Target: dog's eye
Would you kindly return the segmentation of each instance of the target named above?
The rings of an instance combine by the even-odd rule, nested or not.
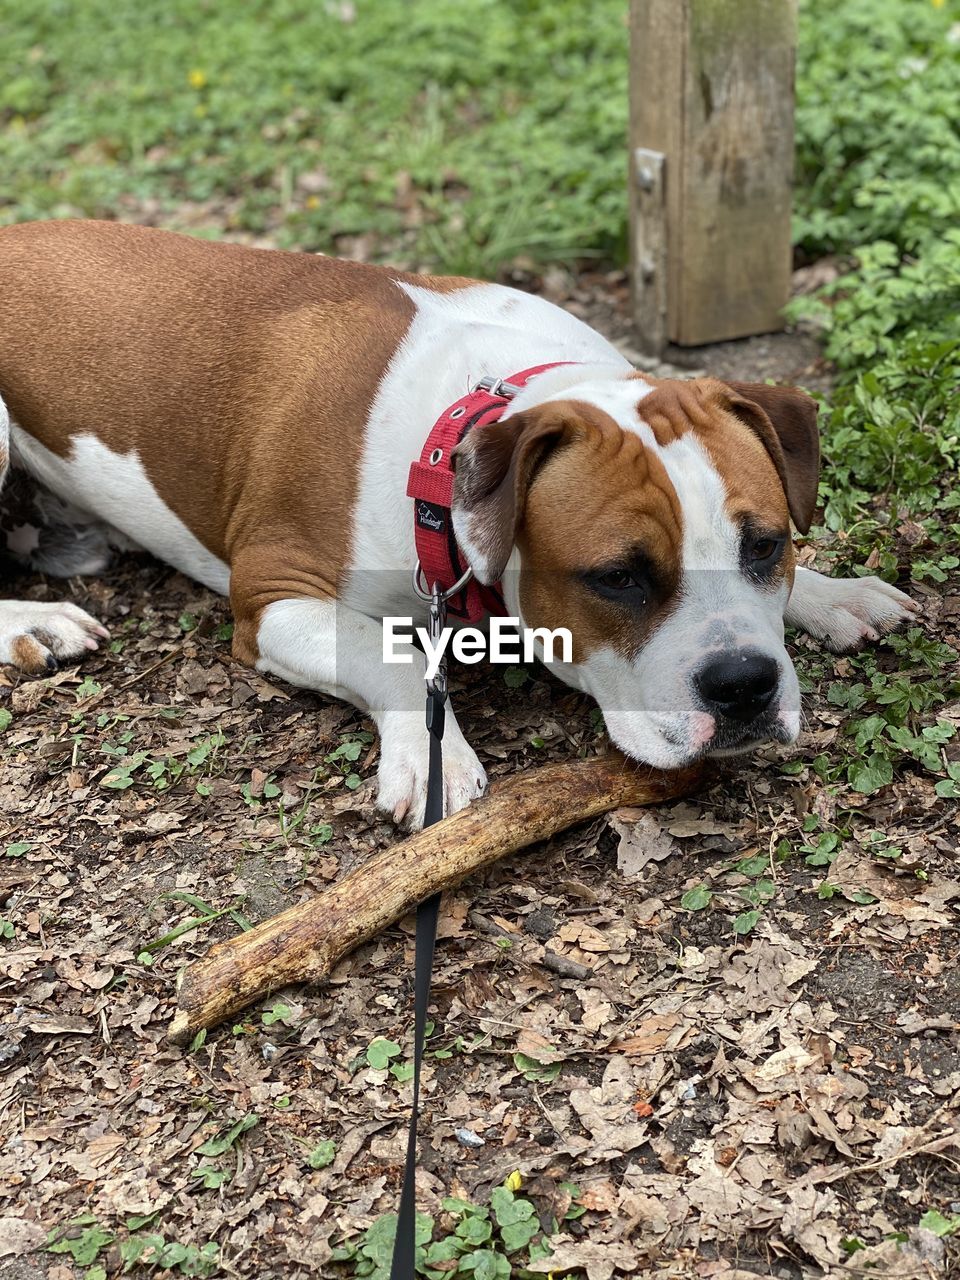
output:
[[[601,586],[610,591],[624,591],[636,585],[630,571],[625,569],[614,569],[600,575],[594,580]]]
[[[636,570],[625,568],[614,568],[584,575],[585,582],[597,595],[621,605],[637,609],[642,608],[648,603],[648,586],[645,576]]]
[[[760,561],[768,559],[775,552],[777,545],[773,539],[763,538],[754,542],[750,553],[752,561]]]
[[[753,563],[761,563],[769,560],[776,555],[781,546],[780,540],[767,537],[763,537],[755,540],[751,545],[748,552],[749,558]]]

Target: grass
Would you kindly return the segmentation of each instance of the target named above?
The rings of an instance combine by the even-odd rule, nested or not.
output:
[[[570,256],[622,260],[626,238],[624,198],[628,11],[625,0],[599,0],[589,7],[563,0],[330,0],[321,6],[297,0],[197,4],[187,0],[39,0],[28,8],[16,0],[0,0],[1,219],[145,212],[174,222],[189,206],[207,207],[207,230],[274,231],[280,240],[330,252],[351,236],[375,236],[380,248],[448,269],[496,270],[520,253],[547,262]],[[960,173],[955,97],[960,47],[950,0],[805,0],[801,3],[797,240],[806,252],[841,251],[882,239],[910,253],[928,241],[931,228],[957,228]]]
[[[355,236],[375,237],[378,254],[486,275],[521,253],[538,257],[621,256],[626,238],[622,202],[626,97],[626,4],[603,0],[587,8],[568,0],[355,0],[198,4],[191,0],[39,0],[28,10],[17,0],[0,0],[0,172],[5,173],[0,220],[81,214],[138,217],[149,211],[174,224],[188,206],[206,206],[205,230],[273,231],[279,243],[330,251],[347,247]]]

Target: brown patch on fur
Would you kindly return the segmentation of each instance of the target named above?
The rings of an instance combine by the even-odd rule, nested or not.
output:
[[[816,509],[820,463],[817,402],[810,396],[797,388],[752,383],[733,382],[721,384],[732,392],[729,403],[736,415],[748,424],[765,444],[782,480],[793,522],[802,534],[808,532]],[[771,431],[776,443],[770,437]]]
[[[11,654],[15,667],[29,675],[43,675],[48,674],[52,668],[49,660],[40,643],[31,634],[27,633],[15,638],[11,643]]]
[[[682,528],[679,501],[661,463],[633,433],[624,432],[610,416],[590,404],[568,401],[549,403],[527,411],[522,431],[528,439],[550,437],[552,442],[527,480],[516,518],[516,536],[523,558],[520,592],[521,607],[528,626],[569,627],[574,639],[573,661],[580,662],[590,652],[602,646],[613,646],[626,655],[633,655],[670,610],[680,571]],[[582,580],[584,572],[615,566],[641,546],[660,571],[664,583],[649,611],[637,615],[601,598]],[[577,540],[570,537],[572,527],[583,529],[585,536]]]
[[[782,484],[766,445],[730,408],[731,395],[725,384],[710,378],[687,381],[663,380],[638,404],[638,415],[650,427],[659,446],[666,447],[691,431],[697,434],[724,481],[728,494],[727,509],[733,519],[752,512],[761,521],[768,519],[774,528],[785,523],[787,508]]]
[[[774,460],[773,454],[777,447],[776,438],[765,440],[747,425],[729,405],[729,394],[724,386],[721,392],[708,428],[697,430],[710,457],[723,480],[727,495],[725,505],[727,513],[737,527],[748,524],[760,531],[787,534],[787,539],[783,554],[767,580],[773,588],[784,578],[792,584],[795,571],[795,550],[789,534],[790,512],[781,473]]]
[[[757,530],[789,533],[790,515],[801,530],[808,529],[816,490],[817,457],[815,401],[792,388],[764,388],[781,394],[771,400],[759,394],[755,384],[729,384],[713,379],[699,379],[686,382],[662,380],[637,406],[641,419],[649,424],[659,444],[664,447],[690,430],[697,434],[725,485],[727,513],[736,525],[749,521]],[[765,399],[775,411],[782,405],[805,416],[806,425],[795,432],[792,461],[787,460],[777,427],[758,400]],[[789,536],[782,558],[769,579],[772,586],[784,578],[792,584],[797,557]],[[812,405],[813,462],[810,457],[810,409]],[[790,414],[785,430],[793,431]],[[747,392],[757,393],[757,399],[748,399]],[[783,413],[776,414],[782,425]],[[811,464],[813,473],[811,497]]]
[[[815,507],[819,461],[816,402],[796,388],[725,382],[715,379],[659,380],[642,377],[654,387],[638,404],[638,416],[649,425],[659,446],[665,447],[692,429],[701,437],[731,496],[727,505],[733,517],[752,510],[758,517],[773,516],[785,503],[798,529],[808,531]],[[774,484],[784,501],[778,503]]]
[[[420,277],[321,256],[260,250],[123,224],[53,221],[0,229],[0,391],[18,425],[52,451],[67,457],[72,436],[89,432],[115,452],[136,451],[161,498],[211,552],[231,565],[238,657],[255,659],[258,608],[287,594],[330,596],[347,561],[365,424],[382,375],[410,325],[415,309],[398,280],[446,293],[477,283],[466,279]]]

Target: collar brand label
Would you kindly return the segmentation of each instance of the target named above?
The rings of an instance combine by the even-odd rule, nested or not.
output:
[[[446,509],[420,499],[416,506],[416,519],[419,527],[438,533],[444,533],[446,529],[446,520],[447,514]]]

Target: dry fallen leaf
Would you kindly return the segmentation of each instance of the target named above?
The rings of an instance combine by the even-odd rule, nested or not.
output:
[[[599,1212],[612,1213],[617,1208],[618,1198],[617,1190],[611,1179],[606,1179],[593,1183],[586,1187],[578,1198],[577,1203],[588,1209]]]
[[[9,1257],[21,1257],[40,1247],[47,1238],[47,1233],[38,1223],[30,1221],[20,1216],[0,1216],[0,1258]]]
[[[818,1056],[810,1053],[798,1045],[791,1045],[772,1054],[762,1063],[746,1073],[747,1078],[754,1083],[762,1086],[781,1081],[788,1077],[797,1077],[809,1066],[820,1061]]]
[[[576,1243],[562,1241],[558,1243],[551,1241],[552,1250],[549,1257],[527,1263],[527,1270],[537,1274],[562,1274],[574,1270],[584,1271],[588,1280],[612,1280],[616,1272],[623,1274],[635,1274],[644,1263],[645,1257],[635,1246],[620,1242],[599,1243],[583,1240]]]
[[[590,1134],[593,1141],[586,1146],[593,1158],[607,1158],[633,1150],[647,1139],[647,1124],[638,1122],[632,1108],[637,1089],[633,1068],[625,1057],[617,1056],[610,1060],[604,1072],[603,1080],[599,1086],[572,1090],[569,1095],[570,1101],[582,1125]]]
[[[661,861],[672,855],[677,848],[673,840],[665,833],[660,821],[655,814],[646,809],[636,808],[621,808],[610,813],[607,820],[612,829],[618,833],[617,868],[621,875],[628,880],[638,877],[651,860]]]
[[[668,1047],[672,1050],[681,1047],[684,1040],[692,1029],[680,1014],[666,1013],[652,1015],[643,1021],[636,1030],[626,1037],[617,1040],[608,1047],[611,1052],[631,1056],[656,1054]]]
[[[726,822],[690,803],[684,802],[673,805],[667,814],[664,829],[669,835],[683,839],[706,835],[724,835],[732,840],[740,836],[740,825]]]

